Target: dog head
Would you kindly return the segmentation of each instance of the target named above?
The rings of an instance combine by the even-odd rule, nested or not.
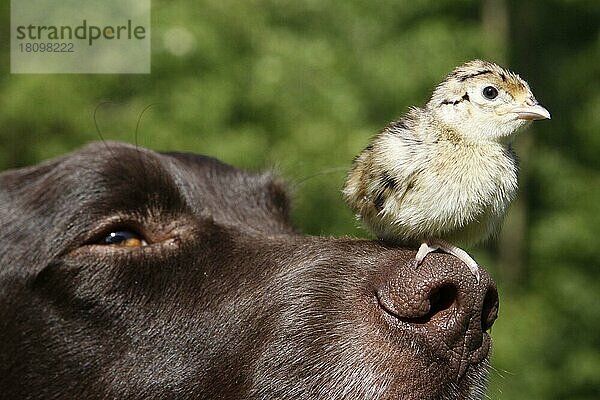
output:
[[[265,399],[295,398],[312,399],[358,398],[373,399],[474,399],[483,396],[490,339],[486,332],[496,317],[498,301],[495,286],[484,270],[479,285],[465,267],[449,255],[431,254],[419,268],[413,266],[414,251],[359,239],[310,237],[297,233],[289,222],[287,196],[281,184],[270,175],[248,173],[207,157],[178,153],[159,153],[119,143],[96,143],[62,158],[0,175],[0,391],[10,398],[42,398]]]

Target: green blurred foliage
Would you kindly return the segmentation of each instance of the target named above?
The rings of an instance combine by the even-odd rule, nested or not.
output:
[[[496,278],[501,294],[500,317],[491,332],[495,342],[489,398],[494,399],[600,399],[600,173],[600,2],[593,0],[560,0],[519,2],[515,0],[403,1],[381,0],[227,0],[152,1],[152,73],[148,75],[10,75],[7,23],[0,32],[0,169],[19,167],[73,150],[83,144],[101,138],[134,142],[154,149],[191,151],[212,155],[237,166],[252,169],[275,169],[288,181],[294,200],[294,220],[303,231],[310,234],[367,236],[344,205],[339,192],[352,159],[387,122],[404,113],[409,105],[423,105],[435,85],[455,66],[471,58],[491,59],[516,70],[529,81],[538,99],[552,111],[553,120],[536,123],[518,139],[515,148],[523,159],[520,218],[524,221],[519,237],[524,247],[517,270],[508,274],[502,267],[497,242],[472,251]],[[9,2],[2,3],[0,10],[5,21],[9,19]]]

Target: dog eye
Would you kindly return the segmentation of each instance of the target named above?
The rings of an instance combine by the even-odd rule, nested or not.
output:
[[[144,240],[142,236],[133,231],[127,230],[115,230],[106,235],[101,241],[100,244],[111,245],[125,247],[137,247],[146,246],[148,243]]]
[[[486,86],[483,90],[483,96],[488,99],[491,100],[495,99],[498,95],[498,91],[495,87],[491,86]]]

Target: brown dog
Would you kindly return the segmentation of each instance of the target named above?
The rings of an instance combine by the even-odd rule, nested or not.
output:
[[[162,154],[119,143],[96,143],[62,158],[0,175],[0,398],[14,399],[477,399],[483,396],[490,339],[486,332],[496,318],[498,301],[494,284],[483,270],[480,284],[453,256],[433,254],[416,270],[413,266],[414,251],[391,247],[375,241],[304,236],[295,232],[288,219],[288,202],[283,188],[270,176],[244,172],[207,157],[176,153]]]

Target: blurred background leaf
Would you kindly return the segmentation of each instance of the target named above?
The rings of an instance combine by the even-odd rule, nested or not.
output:
[[[104,138],[137,143],[155,149],[204,153],[249,170],[275,169],[289,182],[294,198],[294,220],[306,234],[367,236],[344,205],[339,192],[352,159],[387,122],[404,113],[410,105],[423,105],[436,84],[456,65],[473,58],[489,59],[513,68],[529,81],[538,99],[552,111],[553,120],[536,124],[518,137],[515,146],[523,162],[519,199],[510,212],[500,238],[472,251],[497,279],[501,297],[500,317],[492,331],[495,342],[489,398],[494,399],[600,399],[600,89],[600,3],[596,0],[483,0],[434,1],[308,0],[154,0],[152,11],[152,73],[148,75],[10,75],[9,70],[9,1],[0,5],[4,23],[0,30],[0,169],[20,167],[67,152],[98,138],[93,115]],[[138,134],[134,131],[143,109],[154,103],[141,117]]]

